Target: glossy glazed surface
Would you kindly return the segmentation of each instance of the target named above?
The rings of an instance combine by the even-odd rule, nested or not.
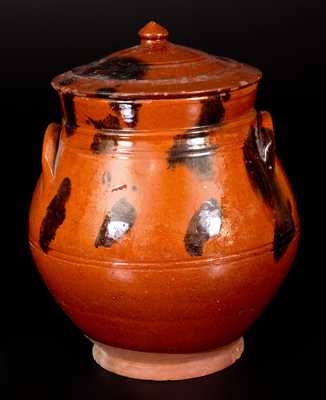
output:
[[[124,99],[182,97],[197,96],[210,93],[235,91],[255,83],[260,79],[261,73],[258,69],[225,57],[219,57],[194,49],[175,44],[167,40],[168,32],[162,27],[154,22],[150,22],[139,31],[140,41],[138,45],[119,51],[92,63],[77,67],[56,77],[52,82],[55,89],[76,95],[92,97],[106,97]]]
[[[30,215],[30,243],[37,267],[57,302],[86,335],[99,342],[123,348],[144,351],[181,353],[201,351],[225,345],[241,336],[269,302],[288,271],[296,251],[299,233],[299,223],[294,198],[283,170],[276,156],[273,127],[269,113],[256,113],[254,106],[257,84],[255,78],[250,85],[230,90],[216,87],[215,93],[181,96],[158,98],[123,99],[123,93],[102,91],[98,97],[75,96],[69,84],[60,93],[64,114],[62,125],[50,124],[45,136],[42,159],[43,172],[34,193]],[[129,76],[129,59],[117,72],[125,74],[129,92],[139,78],[146,78],[146,72],[133,69],[135,75]],[[150,40],[151,30],[165,40],[164,31],[152,27],[142,32],[142,40]],[[91,91],[98,89],[98,75]],[[178,73],[182,75],[182,65],[180,61]],[[92,72],[98,74],[96,63]]]

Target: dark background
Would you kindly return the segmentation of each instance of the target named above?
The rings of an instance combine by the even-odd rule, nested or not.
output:
[[[303,394],[322,398],[326,391],[325,343],[326,333],[323,324],[325,317],[323,243],[317,231],[322,225],[324,202],[323,155],[323,130],[326,59],[324,22],[326,14],[322,1],[306,0],[243,1],[239,0],[207,1],[166,0],[162,1],[58,0],[0,0],[0,49],[2,158],[5,162],[2,171],[1,198],[6,202],[1,215],[2,228],[1,325],[0,363],[1,399],[14,398],[70,399],[179,398],[258,399],[293,398]],[[39,174],[42,139],[47,123],[60,120],[59,101],[49,83],[52,77],[72,67],[87,63],[116,50],[136,44],[138,29],[152,18],[163,25],[170,31],[172,41],[249,63],[261,69],[264,73],[257,100],[257,109],[268,109],[273,114],[279,155],[291,181],[297,198],[303,233],[299,252],[294,266],[284,284],[267,310],[246,335],[246,351],[240,362],[221,373],[189,381],[162,383],[145,382],[127,379],[107,373],[93,363],[90,352],[91,346],[78,330],[55,304],[33,266],[27,244],[27,215],[32,193]]]

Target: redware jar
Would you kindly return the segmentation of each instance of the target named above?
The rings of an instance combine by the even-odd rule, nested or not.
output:
[[[140,30],[140,45],[114,53],[100,60],[57,76],[52,83],[59,94],[64,115],[62,124],[50,124],[45,134],[42,157],[42,173],[34,193],[30,213],[30,245],[37,268],[56,301],[87,337],[94,342],[93,357],[104,368],[126,376],[154,380],[180,379],[203,375],[225,368],[239,358],[243,350],[242,336],[272,298],[290,268],[298,245],[299,224],[295,202],[289,183],[276,155],[272,121],[268,112],[255,112],[254,105],[260,71],[248,65],[171,43],[167,40],[168,32],[158,24],[151,22]]]

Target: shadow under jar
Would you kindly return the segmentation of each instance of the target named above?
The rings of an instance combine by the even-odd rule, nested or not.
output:
[[[151,21],[140,31],[141,43],[137,46],[117,52],[93,63],[73,69],[55,78],[52,83],[60,95],[64,116],[62,124],[50,124],[45,134],[42,158],[42,173],[34,192],[30,214],[30,245],[36,265],[47,286],[59,305],[90,340],[94,341],[93,356],[102,367],[122,375],[143,379],[164,380],[182,379],[205,375],[225,368],[239,358],[243,350],[242,336],[272,298],[290,268],[298,246],[299,224],[295,201],[285,174],[276,155],[272,121],[268,112],[255,112],[254,105],[260,71],[250,66],[171,43],[167,39],[167,30]]]

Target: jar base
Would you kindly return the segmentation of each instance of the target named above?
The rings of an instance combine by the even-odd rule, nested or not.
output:
[[[93,358],[100,366],[106,370],[126,377],[138,379],[159,381],[174,380],[180,380],[194,378],[212,374],[228,367],[241,357],[244,349],[244,341],[242,336],[240,338],[224,346],[213,350],[202,352],[183,354],[177,354],[155,353],[136,351],[114,347],[93,341],[94,344],[92,352]]]

